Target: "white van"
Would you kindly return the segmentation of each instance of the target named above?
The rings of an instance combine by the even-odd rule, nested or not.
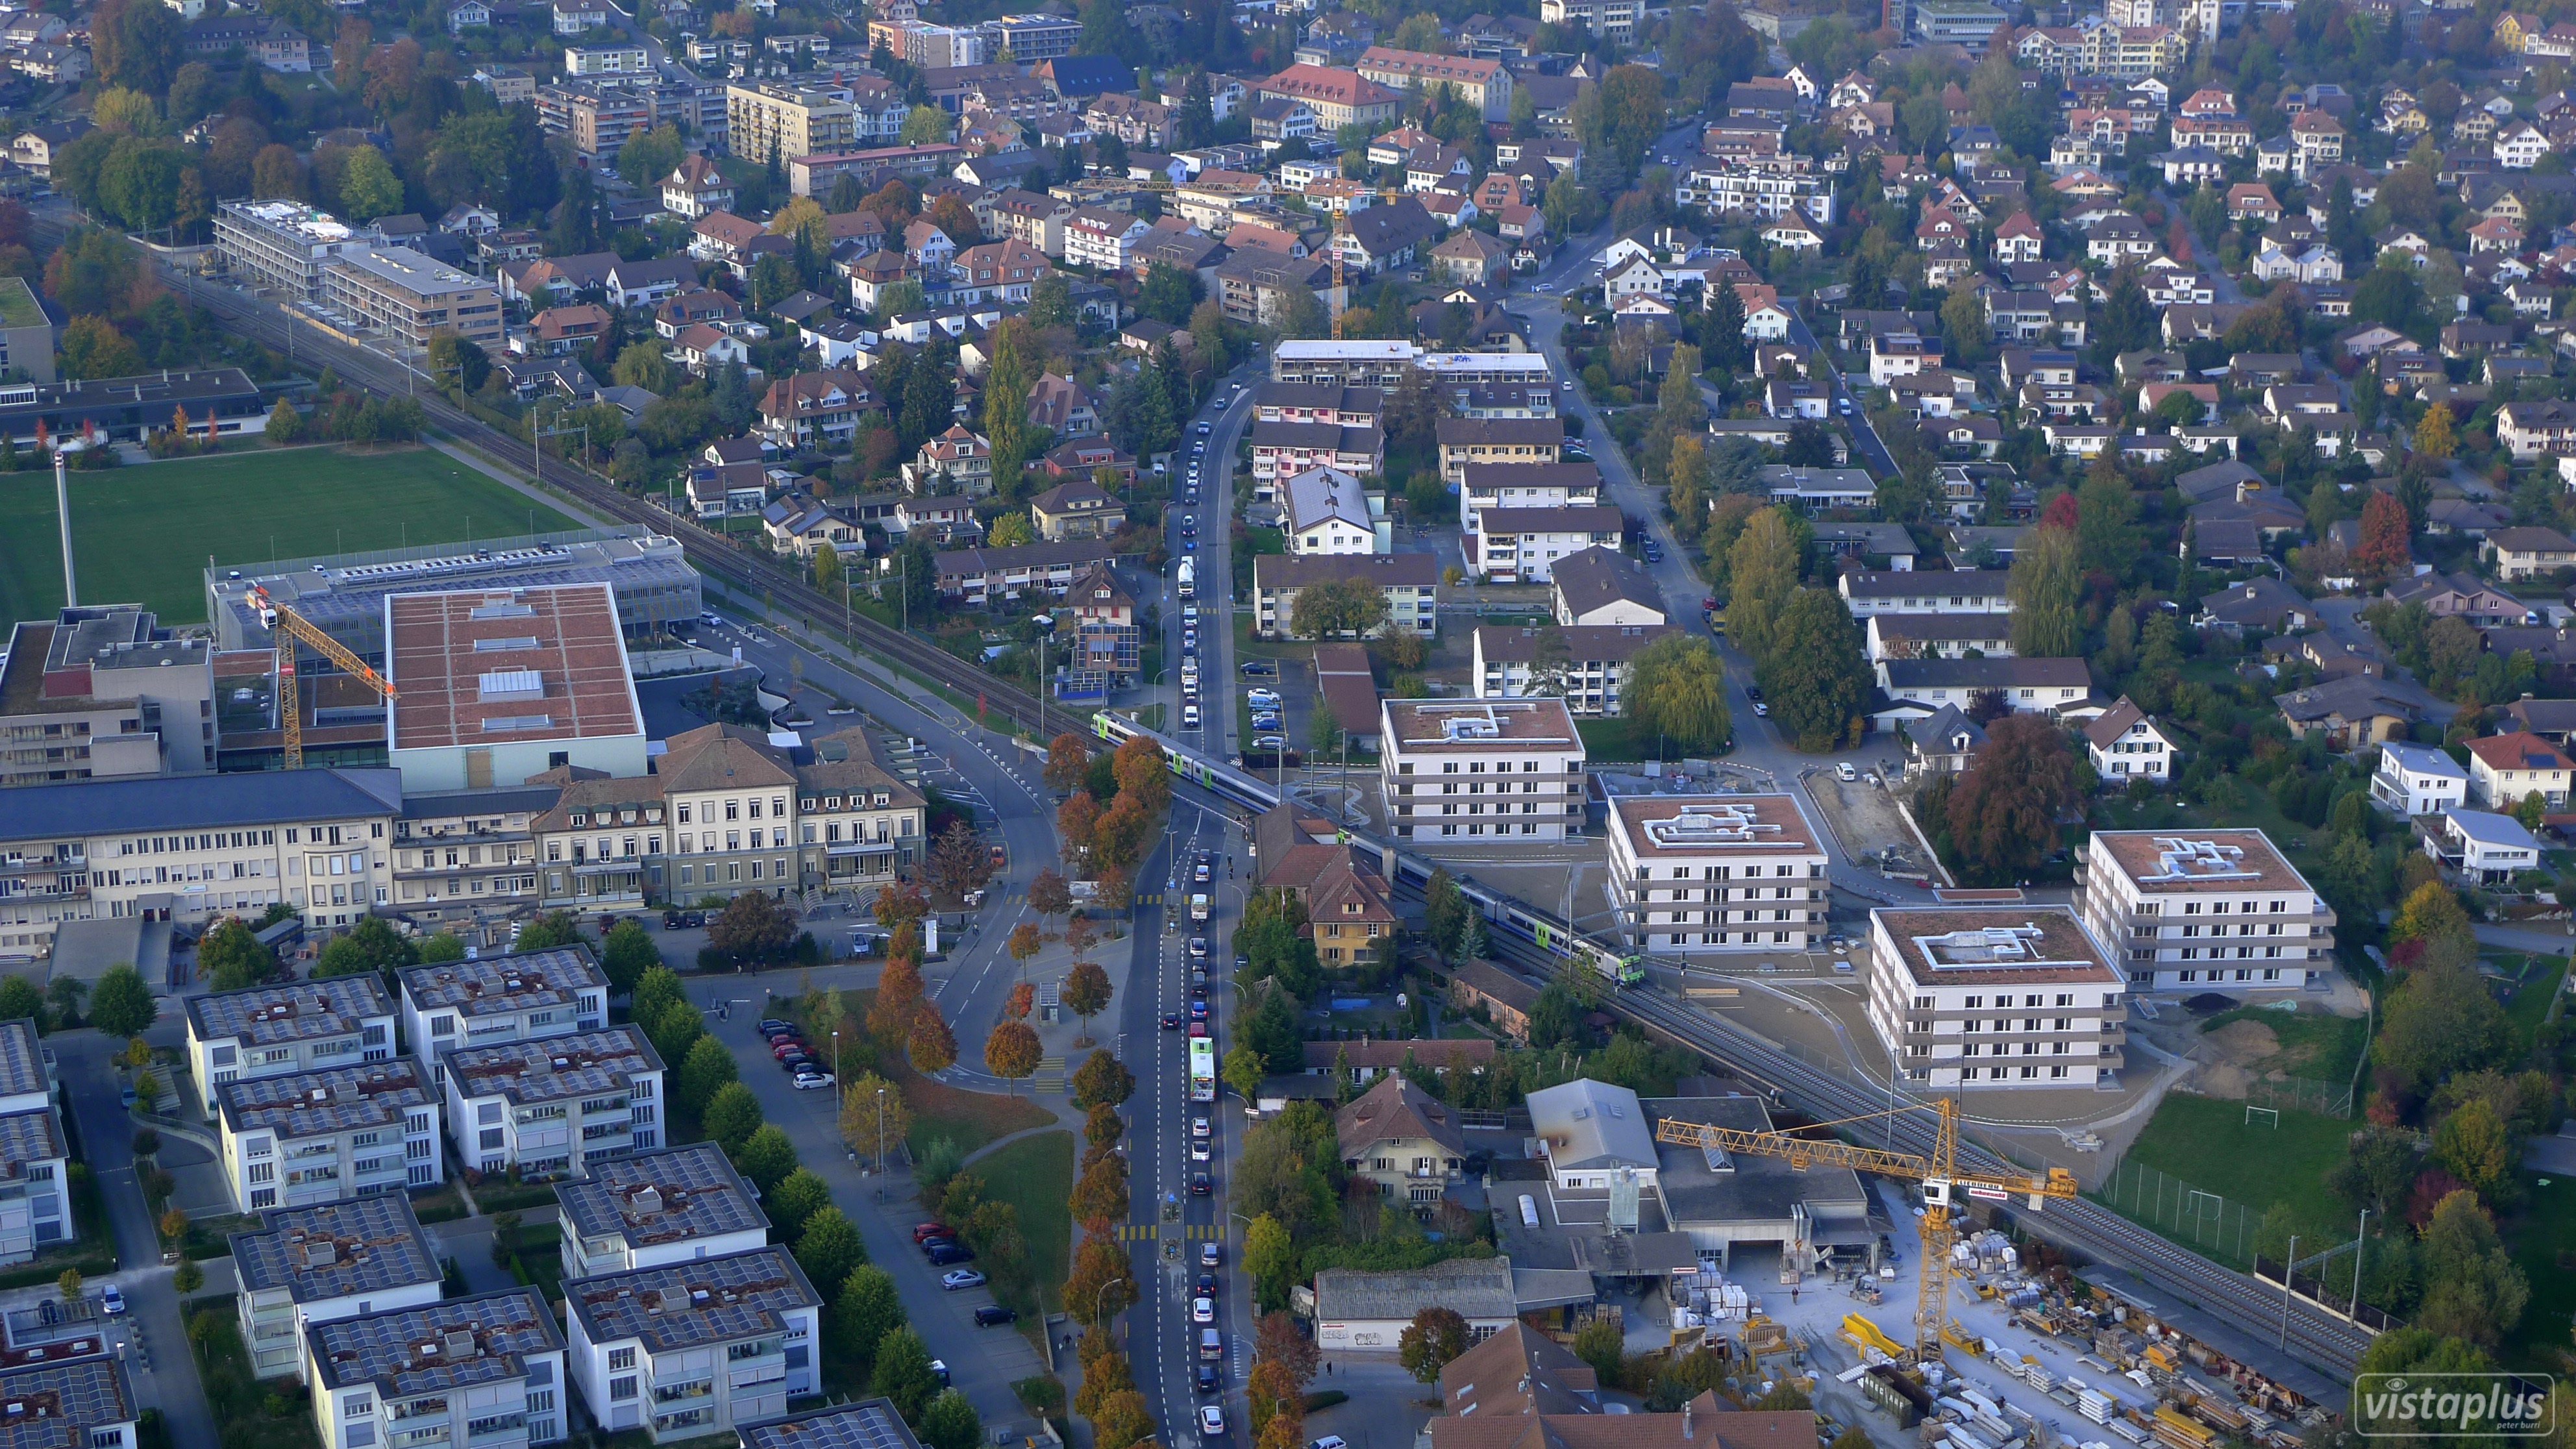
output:
[[[1247,692],[1247,700],[1255,709],[1274,710],[1280,707],[1281,698],[1276,692],[1265,689],[1256,689]]]
[[[1185,703],[1182,710],[1182,729],[1195,731],[1201,727],[1201,714],[1199,706],[1194,703]]]

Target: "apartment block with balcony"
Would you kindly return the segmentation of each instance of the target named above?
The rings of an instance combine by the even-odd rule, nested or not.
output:
[[[53,621],[16,623],[0,663],[0,788],[115,777],[193,774],[213,771],[220,744],[214,701],[213,646],[209,640],[172,638],[153,613],[127,605],[64,608]]]
[[[440,1112],[421,1067],[398,1057],[385,1062],[227,1083],[217,1089],[219,1156],[238,1212],[308,1206],[350,1197],[437,1184],[445,1178],[439,1140]]]
[[[8,1353],[0,1370],[0,1400],[16,1409],[9,1415],[7,1437],[13,1449],[138,1449],[140,1412],[124,1358],[106,1356],[103,1339],[94,1336]]]
[[[406,968],[397,973],[404,1035],[430,1083],[444,1088],[442,1057],[451,1050],[493,1046],[605,1029],[608,1018],[608,981],[585,942],[562,947]]]
[[[284,200],[222,202],[214,221],[214,254],[235,278],[284,293],[291,301],[312,302],[321,298],[325,270],[332,262],[368,252],[381,238],[372,228],[354,226],[301,203]]]
[[[298,1208],[269,1211],[261,1227],[229,1236],[240,1289],[233,1303],[257,1378],[303,1377],[303,1337],[310,1325],[384,1311],[437,1304],[442,1295],[443,1265],[405,1195],[389,1193]]]
[[[532,913],[540,895],[533,820],[560,800],[560,786],[524,787],[405,795],[402,817],[395,822],[393,844],[393,900],[387,912],[431,932],[461,923],[494,921]]]
[[[323,270],[323,304],[358,330],[377,335],[406,349],[426,348],[433,334],[448,330],[493,351],[501,347],[504,332],[502,298],[494,282],[459,271],[405,246],[380,246],[368,252],[341,257]]]
[[[575,1279],[749,1252],[767,1242],[768,1221],[749,1187],[716,1144],[701,1143],[634,1154],[594,1164],[590,1177],[559,1185],[563,1277]]]
[[[782,1415],[789,1400],[818,1393],[821,1300],[793,1258],[782,1248],[765,1247],[733,1255],[643,1268],[566,1282],[568,1361],[592,1416],[609,1433],[641,1428],[654,1444],[693,1439]]]
[[[188,1053],[192,1077],[199,1088],[203,1111],[214,1114],[220,1086],[238,1080],[298,1074],[389,1059],[395,1051],[395,1010],[378,976],[370,972],[263,986],[187,998]]]
[[[2187,992],[2223,988],[2231,993],[2295,990],[2322,981],[2333,968],[2335,914],[2260,830],[2096,831],[2075,868],[2075,907],[2095,936],[2109,947],[2134,991]]]
[[[1634,949],[1659,956],[1807,950],[1827,933],[1827,857],[1821,829],[1793,794],[1711,796],[1613,796],[1610,802],[1610,890],[1621,933]]]
[[[2083,1087],[2115,1076],[2124,1059],[2127,984],[2104,943],[2064,906],[2018,905],[1980,908],[1878,909],[1871,911],[1866,1012],[1874,1033],[1911,1082],[1941,1089]]]
[[[52,1056],[40,1045],[33,1020],[0,1021],[0,1155],[0,1220],[0,1264],[23,1262],[77,1234],[68,1207],[68,1149],[53,1104],[55,1083]]]
[[[1396,839],[1418,840],[1506,836],[1525,841],[1561,841],[1580,829],[1585,795],[1585,751],[1571,715],[1562,699],[1518,700],[1384,700],[1380,730],[1381,774]]]
[[[851,149],[856,143],[856,112],[853,104],[829,92],[767,83],[730,85],[725,93],[730,145],[734,154],[757,161],[780,160]]]
[[[565,1440],[569,1423],[564,1340],[551,1309],[533,1286],[315,1324],[303,1334],[303,1352],[321,1449],[518,1449]]]
[[[524,1178],[580,1177],[588,1174],[591,1162],[660,1145],[664,1065],[639,1028],[622,1026],[570,1035],[448,1051],[440,1058],[448,1108],[462,1165],[488,1175],[514,1169]]]

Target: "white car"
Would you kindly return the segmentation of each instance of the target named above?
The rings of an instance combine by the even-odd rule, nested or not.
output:
[[[103,1287],[101,1297],[102,1311],[108,1316],[120,1316],[126,1312],[126,1302],[118,1286],[111,1283]]]
[[[986,1275],[977,1270],[961,1268],[944,1274],[941,1280],[944,1290],[955,1291],[982,1286],[987,1282]]]
[[[1192,1311],[1193,1322],[1200,1324],[1211,1324],[1214,1320],[1214,1300],[1207,1297],[1200,1297],[1193,1300]]]
[[[1206,1140],[1194,1140],[1191,1145],[1190,1155],[1192,1162],[1203,1163],[1211,1161],[1211,1146]]]
[[[1842,762],[1837,764],[1836,769],[1837,778],[1843,782],[1849,783],[1857,781],[1857,771],[1854,765],[1849,762]]]
[[[1225,1432],[1225,1423],[1221,1407],[1215,1405],[1201,1406],[1200,1415],[1200,1432],[1204,1438],[1215,1438],[1223,1436]]]
[[[799,1090],[813,1090],[829,1088],[835,1085],[835,1077],[830,1072],[804,1072],[796,1075],[792,1084]]]
[[[1204,1116],[1200,1116],[1193,1119],[1191,1127],[1191,1135],[1196,1138],[1205,1139],[1212,1135],[1212,1125],[1210,1119]]]

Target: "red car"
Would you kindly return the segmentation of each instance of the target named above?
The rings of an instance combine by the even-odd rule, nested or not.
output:
[[[773,1044],[773,1058],[783,1058],[792,1053],[804,1053],[807,1049],[803,1041],[790,1038],[782,1040]]]
[[[1194,1020],[1189,1023],[1188,1030],[1188,1035],[1193,1038],[1204,1038],[1209,1036],[1209,1023],[1204,1020]]]
[[[923,1222],[916,1225],[912,1232],[917,1245],[932,1237],[953,1237],[953,1229],[943,1224],[935,1222]]]

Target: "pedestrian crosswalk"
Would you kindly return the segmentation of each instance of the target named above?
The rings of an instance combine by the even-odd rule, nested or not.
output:
[[[1205,1224],[1174,1225],[1177,1229],[1176,1238],[1190,1241],[1224,1241],[1226,1231],[1221,1225]],[[1126,1241],[1153,1241],[1165,1236],[1163,1228],[1156,1224],[1130,1224],[1118,1226],[1117,1238]]]
[[[1133,898],[1133,903],[1140,905],[1158,905],[1163,903],[1163,894],[1159,892],[1137,894]]]
[[[1065,1058],[1060,1055],[1049,1055],[1043,1057],[1033,1077],[1033,1092],[1040,1094],[1061,1094],[1065,1089]]]

